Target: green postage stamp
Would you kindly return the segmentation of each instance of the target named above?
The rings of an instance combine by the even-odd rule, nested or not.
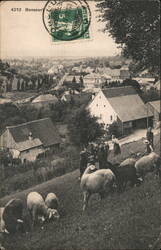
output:
[[[80,39],[89,39],[90,37],[89,28],[91,20],[91,12],[89,7],[86,1],[82,0],[70,1],[64,1],[59,0],[55,1],[48,1],[45,6],[43,12],[43,22],[46,29],[52,37],[52,41],[54,42],[65,41],[70,41]]]

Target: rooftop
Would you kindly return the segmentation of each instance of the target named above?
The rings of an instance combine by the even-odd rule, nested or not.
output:
[[[154,109],[159,113],[161,112],[161,104],[160,100],[155,101],[149,102]]]
[[[150,113],[149,111],[147,115],[147,108],[140,97],[136,92],[134,88],[130,86],[127,86],[125,87],[109,88],[105,90],[103,90],[104,95],[106,96],[110,104],[113,108],[122,122],[124,122],[142,119],[142,118],[151,117],[152,115],[151,111]]]
[[[43,145],[45,147],[60,143],[61,141],[60,137],[56,128],[53,124],[50,118],[45,118],[43,119],[37,120],[21,124],[15,126],[11,126],[5,127],[8,129],[12,135],[16,143],[18,143],[27,142],[29,139],[29,135],[31,132],[33,139],[33,140],[38,138]],[[38,143],[38,141],[36,141],[34,142]]]

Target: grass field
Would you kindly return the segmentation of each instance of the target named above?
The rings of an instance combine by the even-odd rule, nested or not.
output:
[[[121,194],[116,193],[112,194],[105,199],[101,201],[97,195],[94,195],[89,202],[89,207],[86,212],[82,215],[82,196],[79,185],[78,179],[79,171],[77,170],[63,176],[56,178],[42,184],[21,192],[14,195],[7,196],[0,200],[0,205],[4,205],[8,200],[14,197],[22,198],[25,204],[27,194],[32,190],[38,190],[44,197],[49,192],[55,192],[60,200],[60,212],[61,218],[58,222],[46,224],[43,230],[39,227],[35,228],[34,232],[29,232],[28,234],[12,236],[7,236],[4,245],[7,250],[23,250],[42,249],[46,250],[61,249],[92,249],[90,250],[98,249],[133,250],[137,249],[141,250],[143,249],[147,250],[149,245],[155,240],[159,232],[160,223],[161,193],[157,178],[153,173],[148,175],[147,176],[145,182],[139,187],[132,188],[127,187],[127,190]],[[126,158],[126,154],[132,150],[136,152],[140,150],[144,151],[144,146],[141,141],[126,145],[122,149],[123,151],[122,158]],[[155,152],[159,151],[159,147],[158,145]]]

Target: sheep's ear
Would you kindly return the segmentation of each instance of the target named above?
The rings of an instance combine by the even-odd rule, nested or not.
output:
[[[8,230],[6,229],[3,231],[7,234],[9,234]]]
[[[24,221],[20,219],[17,219],[18,224],[19,223],[23,223]]]

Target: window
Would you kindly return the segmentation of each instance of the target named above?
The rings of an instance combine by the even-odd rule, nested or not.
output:
[[[106,107],[106,105],[103,106]]]
[[[111,122],[113,119],[112,114],[110,117]]]
[[[95,105],[98,107],[98,104]]]

